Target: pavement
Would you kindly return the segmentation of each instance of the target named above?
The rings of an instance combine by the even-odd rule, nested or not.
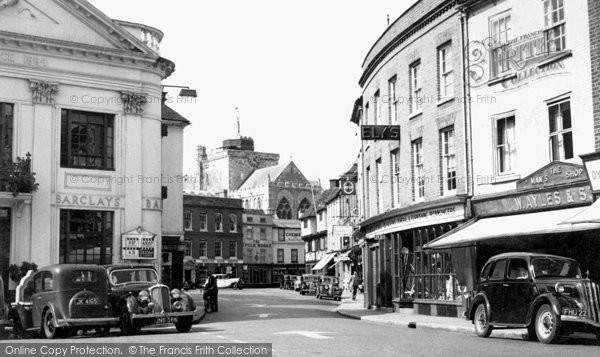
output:
[[[346,317],[360,320],[369,323],[383,325],[392,325],[407,328],[418,329],[441,330],[473,335],[475,334],[474,327],[471,321],[461,318],[433,316],[416,314],[412,308],[403,308],[393,311],[384,309],[372,310],[364,308],[364,294],[358,293],[356,299],[352,301],[351,292],[344,291],[340,305],[336,309],[337,313]],[[527,329],[495,329],[491,334],[495,337],[514,339],[527,339]]]

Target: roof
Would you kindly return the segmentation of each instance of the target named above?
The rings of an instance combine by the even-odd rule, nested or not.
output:
[[[187,125],[191,124],[191,122],[187,119],[171,108],[167,105],[163,104],[161,108],[161,119],[164,121]]]
[[[339,187],[334,187],[336,188],[331,188],[323,192],[320,199],[318,200],[316,205],[317,207],[317,212],[322,211],[320,210],[326,209],[327,204],[337,197],[341,190]]]
[[[184,207],[195,206],[209,207],[222,208],[243,209],[242,199],[211,196],[188,195],[184,195]]]
[[[281,175],[281,174],[291,163],[281,164],[255,170],[238,189],[239,190],[248,189],[265,185],[267,183],[274,180]]]

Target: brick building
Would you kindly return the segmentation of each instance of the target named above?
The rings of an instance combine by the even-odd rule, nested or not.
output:
[[[198,284],[203,284],[208,272],[229,274],[233,276],[241,276],[244,262],[243,249],[242,217],[243,209],[241,200],[237,199],[210,196],[184,195],[184,202],[185,256],[193,259],[186,259],[194,264],[186,264],[184,274],[185,281],[194,281]]]
[[[465,119],[465,97],[462,72],[464,39],[461,30],[461,17],[456,1],[434,0],[417,2],[389,26],[368,52],[362,66],[363,72],[359,82],[363,90],[362,97],[356,102],[352,122],[361,125],[400,125],[400,140],[363,140],[359,161],[358,197],[361,202],[361,230],[366,236],[366,244],[362,253],[366,293],[365,304],[369,306],[389,306],[414,303],[415,309],[422,313],[457,315],[459,303],[455,289],[445,287],[455,284],[450,278],[454,275],[450,254],[433,254],[423,251],[423,245],[456,227],[468,217],[467,197],[470,193],[467,131],[468,125]]]
[[[592,72],[592,89],[594,112],[594,123],[595,145],[595,150],[600,152],[600,2],[593,0],[588,0],[588,13],[589,23],[590,45]]]

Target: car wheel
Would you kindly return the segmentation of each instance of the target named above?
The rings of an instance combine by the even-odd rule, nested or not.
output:
[[[59,336],[59,328],[56,327],[53,314],[51,310],[49,308],[44,314],[43,320],[42,333],[45,338],[49,339],[53,339]]]
[[[238,289],[238,285],[239,284],[236,283],[232,284],[232,286],[233,290],[237,290]]]
[[[535,321],[531,321],[533,322],[527,327],[528,335],[528,340],[530,341],[534,341],[534,342],[538,341],[536,330],[535,325],[536,327]]]
[[[561,322],[558,316],[553,312],[551,307],[547,304],[543,304],[540,308],[537,313],[535,323],[535,329],[538,340],[543,343],[547,344],[554,343],[558,340],[560,329],[560,324]]]
[[[485,304],[479,304],[476,309],[474,317],[474,321],[475,331],[478,337],[489,337],[492,331],[492,326],[489,325],[489,318],[486,309]]]
[[[190,331],[192,326],[193,321],[192,317],[182,317],[177,320],[179,321],[175,323],[175,326],[178,332],[182,333],[186,333]]]

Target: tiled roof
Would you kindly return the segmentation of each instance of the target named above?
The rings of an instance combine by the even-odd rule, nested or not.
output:
[[[191,124],[190,121],[165,104],[163,104],[161,110],[161,119],[165,121],[168,121],[179,122],[186,125]]]
[[[290,163],[287,163],[255,170],[247,179],[238,189],[239,190],[249,189],[267,184],[269,179],[272,181],[278,178],[283,171]]]

